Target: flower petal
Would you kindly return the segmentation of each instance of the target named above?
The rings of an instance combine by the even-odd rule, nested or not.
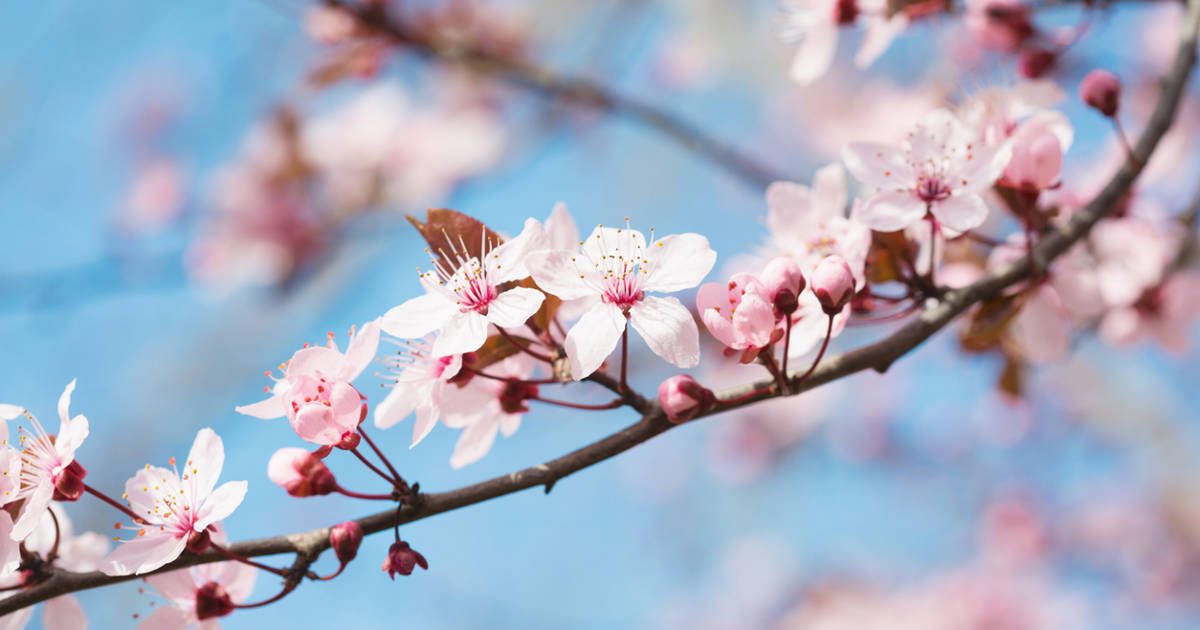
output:
[[[574,300],[598,294],[598,274],[592,266],[582,261],[581,255],[573,251],[563,250],[547,250],[530,253],[525,261],[534,280],[541,289],[563,300]]]
[[[406,418],[429,394],[429,387],[427,383],[412,383],[397,382],[391,389],[383,400],[375,407],[374,416],[374,425],[381,429],[387,429]]]
[[[435,356],[446,356],[471,352],[479,349],[486,342],[488,322],[487,318],[474,311],[460,312],[452,318],[445,324],[433,345],[431,352]]]
[[[563,202],[558,202],[554,206],[550,214],[543,225],[546,238],[546,243],[550,249],[573,249],[578,246],[579,232],[577,225]]]
[[[926,213],[926,204],[908,191],[884,191],[873,196],[863,204],[857,207],[854,219],[874,230],[888,232],[900,230],[923,218]]]
[[[535,289],[524,287],[514,287],[498,295],[488,306],[487,319],[495,325],[505,328],[511,328],[523,326],[528,319],[536,313],[542,304],[545,296],[542,292]]]
[[[543,248],[545,237],[541,223],[535,219],[527,218],[520,234],[502,244],[490,253],[487,259],[488,268],[496,272],[496,277],[500,283],[524,278],[530,276],[525,260],[530,251]]]
[[[836,51],[838,32],[837,26],[831,21],[816,24],[806,32],[791,65],[789,73],[793,80],[802,85],[807,85],[824,75],[831,65]]]
[[[865,35],[854,60],[856,66],[861,69],[867,68],[872,64],[887,50],[894,38],[908,26],[908,17],[901,11],[890,18],[885,18],[881,16],[873,16],[867,19],[866,24]]]
[[[441,292],[431,292],[409,300],[387,311],[380,320],[380,325],[385,332],[396,337],[408,339],[421,337],[442,327],[459,312],[456,304]]]
[[[179,557],[186,547],[187,537],[177,537],[168,533],[159,533],[149,530],[147,534],[121,543],[105,560],[100,570],[107,575],[122,575],[141,574],[156,570]]]
[[[347,382],[352,381],[374,360],[377,350],[380,334],[379,320],[377,319],[363,325],[352,338],[344,356],[344,362],[338,376]]]
[[[495,440],[498,429],[498,423],[492,415],[481,419],[470,425],[464,430],[456,444],[450,463],[453,468],[457,469],[478,461],[488,453]]]
[[[646,267],[650,270],[641,283],[645,290],[661,292],[673,292],[691,288],[697,286],[711,270],[717,259],[717,253],[711,249],[708,239],[696,233],[686,233],[665,237],[651,244],[645,255]]]
[[[916,178],[904,155],[898,148],[887,144],[871,142],[851,142],[842,149],[843,162],[854,177],[867,186],[890,189],[905,188],[911,185]]]
[[[76,380],[72,379],[67,385],[59,398],[57,408],[60,421],[64,424],[69,418],[69,407],[73,392],[76,386]]]
[[[192,618],[190,613],[176,606],[163,606],[156,609],[147,616],[137,625],[135,630],[186,630],[191,624]]]
[[[54,487],[49,478],[44,478],[26,499],[19,515],[16,520],[11,536],[13,540],[22,540],[30,534],[38,524],[48,508],[53,497]]]
[[[202,500],[211,493],[223,467],[224,457],[223,441],[211,428],[206,427],[198,431],[188,455],[181,475],[183,479],[193,478],[194,499]]]
[[[285,395],[277,394],[263,400],[252,404],[235,407],[235,411],[242,414],[262,419],[272,419],[282,417],[286,415]]]
[[[611,304],[600,302],[586,312],[568,332],[564,344],[574,379],[581,380],[596,371],[616,346],[625,328],[626,319],[620,308]]]
[[[818,170],[814,176],[813,181],[812,193],[813,212],[820,217],[843,217],[848,200],[845,170],[840,163],[832,163]]]
[[[15,419],[21,416],[25,411],[24,407],[8,404],[0,404],[0,421],[6,421]]]
[[[234,512],[244,499],[249,484],[245,481],[231,481],[223,484],[207,497],[203,504],[197,511],[197,520],[194,526],[195,531],[201,531],[212,524],[222,521]]]
[[[980,225],[986,220],[988,209],[982,198],[978,195],[970,193],[960,193],[951,196],[946,199],[932,204],[931,211],[942,225],[955,233],[960,234]]]
[[[677,367],[684,368],[693,367],[699,363],[699,347],[698,330],[690,312],[676,298],[648,296],[630,309],[630,323],[655,353]]]
[[[77,598],[70,595],[64,595],[46,601],[43,611],[43,630],[84,630],[88,624],[86,616]]]

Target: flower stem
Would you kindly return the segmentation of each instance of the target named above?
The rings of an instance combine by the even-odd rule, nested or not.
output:
[[[382,451],[368,435],[360,424],[357,429],[359,433],[391,473],[394,479],[398,483],[402,483],[403,479]]]
[[[823,357],[828,347],[832,334],[832,328],[835,315],[829,315],[826,334],[819,351],[813,363],[807,371],[793,382],[797,384],[802,383],[812,375],[815,371]]]
[[[588,404],[544,398],[540,396],[534,396],[529,399],[535,400],[549,404],[569,408],[583,410],[606,410],[618,408],[624,404],[624,398],[618,398],[603,404]]]
[[[61,527],[58,519],[53,509],[47,510],[53,522],[54,528],[54,542],[46,557],[46,562],[53,562],[58,555],[58,552],[61,540]]]
[[[541,361],[552,364],[553,362],[550,356],[537,352],[528,347],[519,340],[512,336],[501,327],[497,326],[496,328],[500,335],[514,345],[521,351]]]
[[[274,567],[261,563],[255,561],[235,553],[215,543],[211,543],[209,547],[220,555],[237,562],[284,577],[288,577],[288,572],[287,570]]]
[[[554,378],[532,379],[519,379],[512,377],[506,377],[487,373],[464,365],[463,369],[468,371],[473,375],[497,381],[520,385],[539,385],[558,384],[563,382]]]
[[[622,394],[628,390],[627,379],[628,349],[628,325],[623,331],[621,340],[622,348],[619,390]]]
[[[396,499],[392,494],[371,494],[355,492],[344,488],[339,485],[336,487],[335,492],[349,497],[370,500],[384,500],[391,501]]]
[[[789,359],[790,339],[793,324],[791,314],[785,315],[785,334],[783,348],[783,353],[781,363],[781,371],[786,377]]]
[[[356,448],[350,450],[362,463],[390,484],[394,486],[397,482],[397,480],[392,478],[385,472],[372,463]]]
[[[132,519],[135,523],[144,524],[147,522],[139,516],[129,508],[100,491],[84,483],[85,491],[113,507]]]

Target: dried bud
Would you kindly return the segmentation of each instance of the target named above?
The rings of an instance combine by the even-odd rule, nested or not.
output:
[[[1018,61],[1018,71],[1021,76],[1028,79],[1036,79],[1045,75],[1056,65],[1058,56],[1056,52],[1044,49],[1034,48],[1021,54]]]
[[[333,474],[318,456],[301,448],[281,448],[273,454],[268,463],[268,475],[271,481],[286,490],[290,496],[303,497],[329,494],[337,489],[337,483]]]
[[[821,305],[824,312],[828,315],[837,315],[853,297],[855,292],[855,281],[853,273],[849,266],[841,256],[832,255],[823,259],[812,273],[811,287]]]
[[[77,501],[84,492],[84,479],[87,473],[86,469],[74,459],[69,465],[54,477],[54,488],[53,499],[57,501]]]
[[[393,579],[397,573],[407,576],[412,574],[415,567],[419,566],[423,569],[428,570],[428,564],[424,556],[415,550],[405,541],[397,541],[390,548],[381,569]]]
[[[339,562],[344,565],[355,558],[364,535],[361,525],[354,521],[348,521],[335,525],[330,529],[329,540]]]
[[[1109,71],[1097,69],[1085,76],[1080,86],[1080,96],[1087,105],[1099,111],[1106,117],[1114,117],[1118,112],[1121,93],[1121,84],[1119,78]]]
[[[670,422],[677,424],[690,420],[713,406],[715,399],[714,393],[705,388],[689,375],[684,374],[671,377],[661,383],[658,390],[659,402]]]
[[[759,275],[759,279],[767,293],[767,297],[781,315],[791,315],[798,307],[798,297],[807,284],[802,271],[792,259],[785,257],[777,257],[769,262]]]
[[[195,591],[195,611],[197,619],[202,621],[227,615],[233,611],[235,607],[229,595],[222,585],[216,582],[209,582]]]

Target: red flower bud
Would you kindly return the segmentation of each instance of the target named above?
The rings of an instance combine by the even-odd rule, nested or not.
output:
[[[210,582],[196,590],[195,596],[195,611],[198,620],[202,620],[220,617],[227,615],[233,611],[235,607],[227,591],[218,582]]]
[[[57,501],[77,501],[84,492],[84,480],[87,471],[78,461],[74,460],[54,478],[54,490],[53,499]]]
[[[1018,71],[1021,76],[1028,79],[1035,79],[1043,76],[1053,69],[1057,62],[1057,53],[1053,51],[1035,48],[1022,53],[1018,61]]]
[[[335,525],[330,529],[329,538],[332,547],[339,562],[344,565],[355,558],[363,538],[364,534],[361,526],[356,521],[348,521]]]
[[[659,402],[669,421],[678,424],[690,420],[699,414],[711,408],[715,402],[715,396],[711,391],[705,388],[689,375],[681,374],[669,378],[661,383],[658,390]]]
[[[415,550],[405,541],[398,541],[391,546],[381,568],[393,579],[397,573],[407,576],[412,574],[415,567],[419,566],[423,569],[428,570],[428,564],[424,556]]]
[[[268,475],[272,482],[283,488],[292,496],[303,497],[329,494],[337,489],[337,483],[333,474],[318,456],[301,448],[284,448],[278,450],[270,459],[268,465]]]
[[[853,297],[855,292],[855,281],[853,273],[849,266],[841,256],[831,255],[822,260],[813,272],[812,277],[811,287],[821,305],[824,312],[828,315],[837,315]]]
[[[1080,96],[1087,105],[1099,111],[1105,116],[1110,118],[1116,115],[1118,111],[1121,93],[1121,83],[1118,77],[1112,73],[1105,70],[1097,69],[1085,76],[1080,86]]]

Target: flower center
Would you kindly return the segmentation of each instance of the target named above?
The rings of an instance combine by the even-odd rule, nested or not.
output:
[[[498,293],[496,289],[488,280],[484,274],[470,275],[458,286],[454,288],[458,298],[458,304],[462,312],[473,311],[483,315],[487,314],[489,304],[497,297]]]
[[[635,273],[617,276],[606,277],[601,297],[603,301],[617,306],[623,310],[627,310],[644,298],[644,292],[640,288],[638,279]]]
[[[927,203],[939,202],[944,200],[951,196],[951,189],[940,177],[934,176],[924,176],[919,178],[916,187],[915,192],[918,198]]]

